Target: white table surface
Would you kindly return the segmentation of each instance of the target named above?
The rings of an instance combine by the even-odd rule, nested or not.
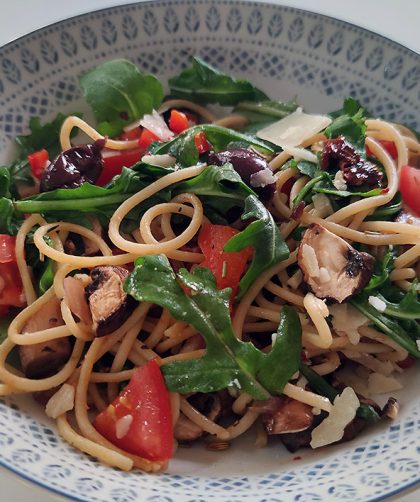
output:
[[[386,36],[420,53],[420,33],[419,29],[420,15],[420,0],[299,0],[265,0],[274,3],[280,3],[329,15],[361,26]],[[34,30],[52,23],[69,17],[98,9],[131,2],[122,0],[71,0],[65,2],[61,0],[0,0],[0,46]],[[1,490],[0,501],[11,502],[28,502],[28,500],[38,500],[44,502],[62,502],[68,499],[47,491],[19,477],[0,467],[0,484]],[[420,501],[420,487],[386,499],[390,501],[415,502]]]

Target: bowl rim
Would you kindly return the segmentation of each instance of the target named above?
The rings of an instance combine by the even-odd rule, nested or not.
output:
[[[92,15],[139,5],[160,6],[174,6],[189,3],[192,5],[197,4],[225,4],[224,0],[146,0],[140,1],[126,2],[116,5],[88,11],[58,20],[24,34],[0,46],[0,56],[11,46],[24,40],[47,29],[54,28],[65,22],[72,21],[76,21],[80,18]],[[277,7],[297,13],[301,12],[307,14],[312,14],[338,24],[346,25],[370,34],[371,36],[379,38],[387,43],[398,47],[417,57],[420,57],[420,53],[389,37],[349,21],[337,18],[333,16],[315,11],[296,7],[279,3],[274,0],[230,0],[234,4],[250,5],[256,7],[261,6],[265,8],[270,7],[275,8]]]

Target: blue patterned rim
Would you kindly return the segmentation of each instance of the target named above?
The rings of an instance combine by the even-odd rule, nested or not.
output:
[[[318,106],[339,102],[344,95],[352,94],[366,104],[373,113],[391,120],[397,119],[418,128],[420,113],[420,60],[418,54],[396,43],[354,25],[325,16],[290,7],[253,2],[180,0],[173,2],[146,2],[109,8],[67,19],[36,31],[0,48],[0,108],[0,153],[7,148],[7,140],[23,132],[30,114],[46,117],[80,97],[75,73],[113,56],[129,56],[145,70],[165,77],[178,71],[196,51],[210,62],[233,73],[246,75],[252,82],[274,88],[284,87],[284,93],[301,92],[303,99],[309,93]],[[256,475],[201,478],[193,475],[163,475],[153,478],[134,473],[129,475],[107,468],[69,448],[60,441],[45,418],[34,419],[28,406],[13,399],[0,402],[2,429],[0,433],[1,465],[43,487],[76,500],[129,502],[136,499],[140,489],[146,501],[241,500],[250,496],[257,502],[283,500],[380,500],[417,484],[420,480],[420,447],[415,446],[420,430],[420,403],[416,403],[394,424],[342,447],[334,447],[297,469],[292,463],[280,471]]]

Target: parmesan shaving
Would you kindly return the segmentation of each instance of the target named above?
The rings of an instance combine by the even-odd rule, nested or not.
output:
[[[342,304],[334,304],[329,307],[330,314],[332,315],[332,325],[336,333],[341,336],[347,336],[351,344],[356,345],[360,342],[360,335],[358,332],[358,328],[366,324],[368,320],[363,314],[349,304],[344,303]]]
[[[130,427],[133,421],[133,417],[130,413],[118,419],[115,424],[116,434],[117,439],[120,439],[124,437],[128,434]]]
[[[310,151],[303,148],[299,148],[290,146],[291,145],[283,144],[282,147],[283,151],[293,157],[297,160],[304,160],[309,162],[316,163],[318,162],[317,156],[313,153]]]
[[[314,204],[314,208],[316,212],[318,217],[325,218],[333,214],[334,210],[328,198],[325,194],[321,193],[316,193],[318,194],[313,195],[312,200]]]
[[[319,270],[319,279],[321,283],[325,283],[330,281],[331,279],[331,277],[329,271],[325,267],[321,267]]]
[[[285,147],[289,149],[302,144],[303,142],[324,129],[331,123],[331,119],[324,115],[314,115],[303,113],[299,107],[296,111],[284,118],[264,128],[257,132],[257,136],[263,139],[271,142],[285,149]]]
[[[369,296],[368,300],[369,304],[373,306],[376,310],[382,313],[385,312],[386,308],[386,304],[384,301],[377,297],[373,296]]]
[[[319,266],[317,257],[314,248],[307,244],[304,244],[302,248],[302,257],[305,263],[307,269],[310,276],[315,278],[319,276]]]
[[[163,155],[144,155],[141,160],[141,161],[146,163],[163,167],[169,167],[174,166],[176,162],[176,158],[170,155],[166,154],[161,154]]]
[[[60,388],[49,400],[46,405],[45,410],[47,415],[51,418],[55,419],[64,413],[73,409],[74,405],[75,390],[73,386],[69,384],[64,383]]]
[[[347,185],[345,181],[343,175],[343,173],[340,169],[336,174],[334,179],[333,182],[334,187],[338,190],[347,190]]]
[[[355,418],[356,412],[360,404],[359,400],[352,388],[346,387],[340,395],[335,398],[332,408],[329,414],[321,423],[321,424],[312,431],[311,440],[310,444],[312,448],[318,448],[341,440],[344,434],[345,427]]]
[[[399,390],[401,390],[403,387],[400,382],[393,377],[383,375],[379,373],[373,373],[369,376],[368,383],[368,389],[371,394],[383,394]]]

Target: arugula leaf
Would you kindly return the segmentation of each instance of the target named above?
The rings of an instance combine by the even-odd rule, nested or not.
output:
[[[318,176],[323,172],[318,165],[312,162],[306,161],[297,161],[293,159],[288,163],[287,167],[293,167],[297,169],[300,173],[309,177],[312,179]]]
[[[41,125],[40,118],[31,118],[29,124],[30,134],[18,136],[15,140],[19,150],[18,158],[10,164],[6,166],[0,167],[0,196],[18,199],[20,198],[18,186],[22,185],[31,186],[35,183],[27,157],[29,154],[42,149],[47,149],[50,159],[54,158],[61,149],[59,139],[60,130],[63,122],[68,117],[60,113],[51,121]],[[79,113],[74,115],[80,116]]]
[[[261,101],[257,102],[247,101],[243,101],[238,103],[234,109],[234,111],[248,118],[251,123],[258,124],[258,130],[266,126],[285,117],[296,110],[298,106],[295,101],[284,102],[280,101]]]
[[[398,191],[391,201],[387,204],[376,209],[372,215],[369,216],[364,220],[369,221],[374,221],[383,220],[388,221],[392,219],[391,217],[400,211],[403,207],[401,193]]]
[[[389,250],[384,256],[382,261],[376,260],[373,273],[367,285],[365,286],[364,291],[370,291],[376,289],[384,284],[388,281],[390,272],[394,269],[393,265],[395,257],[395,253],[393,250]]]
[[[376,291],[375,296],[382,300],[386,305],[384,314],[401,319],[420,319],[420,304],[418,296],[419,286],[418,280],[416,278],[412,283],[411,289],[405,294],[399,303],[393,303],[389,301],[380,293]]]
[[[249,342],[244,342],[236,338],[231,325],[229,309],[230,289],[218,290],[214,276],[208,268],[196,268],[192,274],[184,269],[178,274],[178,278],[193,291],[190,297],[186,294],[179,283],[166,257],[161,254],[137,258],[135,268],[126,281],[123,289],[138,300],[151,302],[166,308],[175,319],[184,321],[195,327],[206,340],[206,354],[200,359],[181,361],[161,366],[169,390],[183,393],[194,392],[210,392],[223,389],[235,384],[256,399],[267,399],[271,393],[279,393],[298,367],[301,347],[301,332],[300,323],[297,313],[290,307],[283,307],[279,330],[270,353],[266,354],[260,351]]]
[[[259,199],[254,195],[249,195],[245,200],[245,208],[241,219],[246,220],[253,219],[253,221],[241,232],[230,239],[223,249],[228,252],[240,251],[249,246],[253,246],[255,250],[251,264],[239,283],[240,291],[237,298],[240,299],[259,275],[274,264],[284,260],[289,257],[289,250],[271,214]]]
[[[328,398],[332,403],[339,392],[329,384],[325,379],[304,363],[300,363],[299,369],[314,391]],[[380,420],[380,416],[372,406],[364,403],[362,403],[357,410],[356,415],[370,423],[375,423]]]
[[[198,57],[193,57],[191,67],[185,69],[178,75],[169,79],[169,86],[172,95],[177,98],[188,99],[202,104],[217,103],[226,106],[232,106],[241,101],[259,101],[269,99],[264,93],[255,87],[249,82],[245,80],[238,80],[226,74],[215,68]]]
[[[1,216],[0,221],[0,233],[11,235],[16,235],[18,231],[23,220],[23,215],[16,212],[11,199],[4,197],[0,197],[0,212]]]
[[[224,150],[234,142],[240,142],[248,146],[252,146],[266,153],[275,153],[276,147],[270,143],[259,139],[251,135],[238,132],[234,130],[211,124],[202,124],[190,128],[173,139],[165,143],[154,143],[149,150],[151,154],[170,154],[176,157],[178,163],[183,167],[187,167],[197,164],[199,156],[195,143],[194,138],[197,133],[204,132],[208,141],[212,144],[214,151],[219,151]]]
[[[349,197],[353,196],[364,197],[371,197],[376,196],[381,194],[381,188],[376,188],[365,192],[359,191],[339,190],[330,188],[318,187],[314,186],[313,191],[319,193],[323,193],[336,196],[337,197]]]
[[[381,313],[368,303],[367,294],[363,293],[353,297],[350,301],[350,303],[375,324],[378,328],[381,331],[407,350],[412,355],[417,358],[420,358],[420,352],[415,341],[412,338],[403,326],[396,320],[390,318],[383,313]]]
[[[345,99],[344,104],[342,109],[329,114],[334,121],[325,129],[325,133],[328,138],[336,138],[343,135],[358,151],[366,159],[365,146],[365,137],[367,127],[365,123],[367,112],[357,101],[350,97]]]
[[[43,193],[21,201],[16,201],[14,205],[18,213],[41,213],[49,220],[61,220],[66,221],[80,219],[81,215],[88,213],[96,214],[104,224],[108,222],[118,205],[135,193],[166,174],[173,172],[173,168],[164,168],[143,163],[139,163],[129,169],[124,167],[121,174],[114,178],[112,182],[105,187],[100,187],[86,183],[75,189],[60,189]],[[161,191],[132,210],[124,221],[124,231],[131,231],[142,213],[156,203],[167,201],[177,194],[187,191],[201,196],[206,209],[211,208],[219,221],[223,221],[227,211],[234,207],[243,207],[243,202],[248,195],[254,192],[246,186],[231,165],[219,166],[208,166],[197,176],[188,180],[173,185]],[[11,218],[13,214],[13,204],[7,200],[10,206]]]
[[[124,127],[150,112],[161,104],[164,94],[163,86],[155,76],[142,74],[133,63],[124,59],[116,59],[106,62],[87,72],[80,79],[80,83],[84,97],[92,109],[98,122],[98,130],[101,134],[113,137],[121,133]]]

